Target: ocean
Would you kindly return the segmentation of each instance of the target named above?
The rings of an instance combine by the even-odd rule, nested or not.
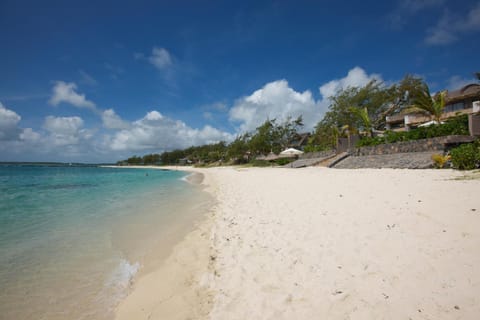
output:
[[[197,186],[187,183],[185,172],[150,169],[25,165],[0,165],[0,319],[112,319],[115,306],[126,296],[135,277],[156,267],[167,256],[174,245],[194,227],[195,222],[200,220],[211,204],[211,198]]]

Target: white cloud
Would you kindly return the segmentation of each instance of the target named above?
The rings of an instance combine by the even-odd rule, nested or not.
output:
[[[155,111],[148,112],[144,119],[150,121],[158,121],[164,119],[164,118],[159,112],[154,110]]]
[[[209,126],[206,126],[202,129],[194,129],[190,127],[183,122],[178,120],[173,120],[164,116],[159,111],[152,111],[147,113],[144,117],[130,124],[130,128],[121,130],[112,135],[106,137],[105,144],[115,151],[136,151],[145,150],[158,151],[169,150],[177,148],[184,148],[193,145],[198,145],[218,142],[221,141],[231,141],[232,135]]]
[[[44,124],[44,128],[48,131],[52,133],[59,134],[72,135],[76,134],[83,125],[83,121],[80,117],[74,116],[76,117],[62,117],[46,116]]]
[[[237,100],[235,104],[231,109],[229,113],[230,120],[240,124],[239,131],[242,132],[251,131],[260,125],[267,119],[276,119],[279,121],[284,121],[289,117],[295,118],[302,115],[307,128],[312,128],[319,116],[320,112],[310,91],[298,92],[290,88],[286,80],[280,80],[268,83],[262,88],[257,90],[250,95]]]
[[[329,104],[329,97],[333,96],[340,90],[349,87],[363,86],[373,80],[383,81],[379,74],[367,74],[361,67],[355,67],[349,71],[347,75],[343,78],[330,81],[322,85],[319,89],[321,98],[316,102],[310,91],[298,92],[291,88],[286,80],[280,80],[268,83],[262,88],[257,90],[250,95],[237,100],[229,113],[230,121],[235,122],[239,125],[239,132],[253,131],[267,119],[276,119],[281,122],[287,120],[288,117],[295,118],[302,115],[305,125],[304,130],[309,131],[320,121]]]
[[[129,123],[123,120],[117,115],[113,109],[108,109],[104,111],[103,111],[101,115],[104,127],[108,129],[125,129],[129,128]]]
[[[164,48],[154,47],[152,50],[152,55],[147,58],[150,63],[160,70],[166,69],[172,65],[172,59],[170,53]]]
[[[52,96],[50,100],[49,99],[50,104],[55,106],[63,102],[73,105],[80,108],[86,108],[94,110],[96,105],[91,101],[87,100],[84,94],[80,94],[76,92],[77,87],[75,83],[68,83],[61,81],[57,81],[54,86],[52,90]]]
[[[466,17],[459,14],[454,14],[447,10],[445,10],[444,14],[435,27],[430,28],[427,32],[427,35],[424,42],[429,45],[448,45],[458,40],[463,34],[480,31],[480,2],[478,4],[467,12]]]
[[[20,135],[20,139],[27,142],[35,142],[40,140],[41,139],[41,135],[30,128],[27,128],[23,130],[23,131]]]
[[[320,92],[324,98],[328,98],[335,95],[339,91],[342,89],[345,89],[349,87],[360,87],[364,86],[373,80],[383,81],[379,74],[373,74],[369,75],[361,68],[357,66],[349,71],[346,77],[339,79],[332,80],[323,85],[319,88]]]
[[[18,123],[20,122],[21,118],[17,113],[4,107],[0,101],[0,141],[13,140],[18,139],[19,135],[21,131],[18,127]]]
[[[89,135],[88,131],[82,129],[84,123],[82,119],[76,116],[72,117],[62,117],[46,116],[43,127],[49,132],[48,138],[53,145],[57,146],[74,145],[79,144],[82,139],[87,139],[88,141]]]
[[[202,128],[192,128],[183,121],[172,119],[155,110],[148,112],[141,119],[132,122],[124,120],[112,109],[105,110],[93,108],[94,113],[101,117],[104,129],[91,130],[79,116],[64,117],[49,116],[45,118],[42,128],[38,133],[29,128],[25,129],[19,127],[21,116],[0,104],[0,139],[4,139],[0,145],[0,155],[3,160],[8,159],[79,161],[113,161],[124,158],[136,153],[161,152],[174,149],[223,141],[231,141],[235,135],[207,125]],[[229,113],[229,118],[242,132],[253,130],[268,118],[283,121],[290,117],[295,118],[302,115],[305,123],[305,130],[311,130],[327,109],[330,102],[329,97],[341,89],[351,86],[363,86],[373,79],[381,80],[380,75],[368,74],[362,68],[354,67],[345,77],[326,82],[319,87],[320,97],[317,101],[309,90],[297,91],[290,87],[286,79],[271,82],[247,96],[238,99],[229,111],[224,102],[203,107],[207,117],[209,112]],[[56,86],[62,86],[74,93],[74,102],[87,101],[84,96],[77,93],[75,85],[71,83],[59,82]]]

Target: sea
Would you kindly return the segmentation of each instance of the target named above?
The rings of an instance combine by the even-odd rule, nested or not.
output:
[[[89,166],[76,166],[8,164],[0,167],[0,319],[113,319],[116,306],[128,293],[138,276],[155,269],[168,256],[174,246],[202,219],[212,203],[212,199],[197,185],[189,183],[185,172],[152,169],[116,168]]]

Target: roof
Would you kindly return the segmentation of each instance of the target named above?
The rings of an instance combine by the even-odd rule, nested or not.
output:
[[[474,97],[478,97],[480,100],[480,84],[469,84],[457,90],[447,92],[446,101],[448,103],[454,102],[460,100],[467,98]]]

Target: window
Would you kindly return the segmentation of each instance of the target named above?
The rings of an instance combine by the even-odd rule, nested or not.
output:
[[[447,105],[444,110],[446,112],[452,112],[461,110],[465,109],[465,103],[463,102],[458,102],[456,103]]]

